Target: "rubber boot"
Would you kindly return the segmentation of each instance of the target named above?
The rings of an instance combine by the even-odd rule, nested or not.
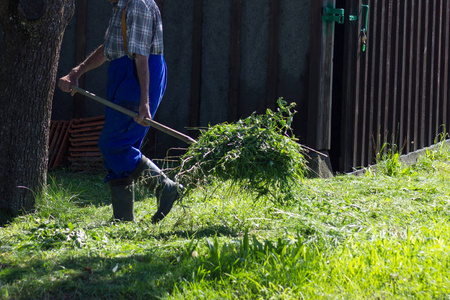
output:
[[[168,178],[151,160],[144,156],[142,158],[137,168],[133,172],[129,177],[144,185],[148,189],[153,192],[157,199],[158,209],[152,218],[152,223],[156,224],[164,218],[171,210],[175,201],[181,198],[182,190],[184,189],[182,185],[175,182]]]
[[[113,217],[115,220],[126,221],[134,221],[134,183],[132,179],[128,177],[117,179],[109,180],[113,210]]]

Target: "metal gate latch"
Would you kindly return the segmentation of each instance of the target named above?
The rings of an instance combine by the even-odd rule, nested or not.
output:
[[[332,22],[336,22],[340,24],[344,24],[345,16],[345,10],[343,9],[336,8],[324,7],[323,10],[323,20],[325,21]]]
[[[339,24],[344,24],[345,20],[345,10],[341,8],[337,8],[325,7],[323,9],[323,20],[329,22],[336,22]],[[348,20],[349,21],[358,21],[358,15],[349,15]]]

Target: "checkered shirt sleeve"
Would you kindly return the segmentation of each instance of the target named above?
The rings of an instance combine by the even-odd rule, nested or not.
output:
[[[153,0],[130,0],[126,10],[127,35],[128,53],[125,53],[121,28],[121,20],[123,9],[119,3],[113,10],[113,14],[107,32],[104,44],[105,54],[109,61],[127,55],[132,59],[136,53],[146,56],[153,55],[159,55],[163,54],[163,31],[162,20],[159,9]]]

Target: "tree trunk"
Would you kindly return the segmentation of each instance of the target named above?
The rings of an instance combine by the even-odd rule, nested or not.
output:
[[[0,0],[0,25],[3,33],[0,63],[0,211],[12,215],[16,215],[22,211],[29,211],[33,209],[36,197],[41,196],[45,190],[47,173],[48,147],[48,136],[53,96],[60,50],[64,31],[74,12],[75,0]]]

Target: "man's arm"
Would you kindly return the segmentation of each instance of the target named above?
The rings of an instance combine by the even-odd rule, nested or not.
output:
[[[142,125],[143,118],[153,119],[150,112],[149,101],[149,90],[150,74],[148,64],[148,57],[139,54],[135,54],[135,61],[139,80],[141,92],[141,100],[139,110],[139,115],[135,119],[136,122]]]
[[[82,75],[88,71],[98,67],[103,64],[106,60],[104,53],[104,49],[103,45],[99,46],[90,56],[80,64],[71,70],[67,75],[59,79],[58,85],[61,90],[65,92],[72,92],[71,86],[73,85],[78,86],[78,80]]]

